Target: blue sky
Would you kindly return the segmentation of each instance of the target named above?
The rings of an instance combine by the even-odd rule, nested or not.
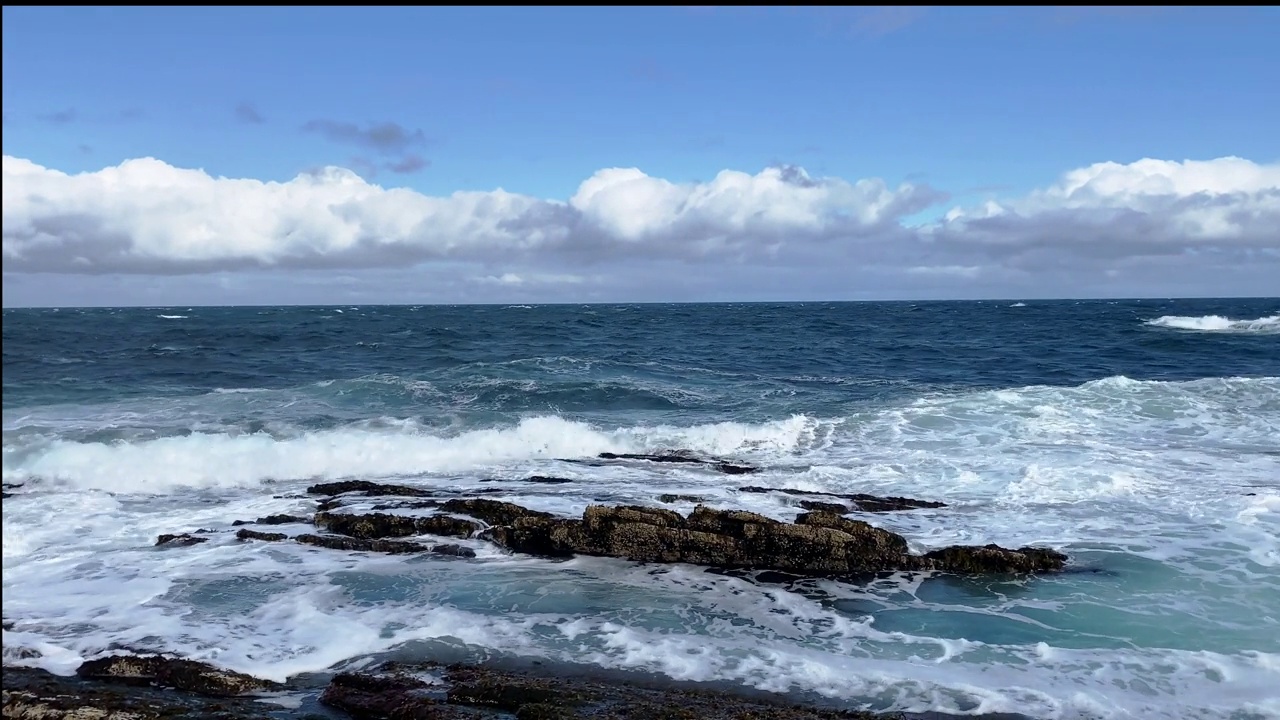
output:
[[[153,157],[174,168],[202,170],[212,176],[285,182],[324,165],[345,167],[384,188],[404,187],[429,196],[499,189],[534,198],[565,202],[602,168],[633,168],[677,184],[710,182],[726,168],[754,175],[767,167],[802,166],[810,177],[928,186],[942,199],[896,216],[896,227],[936,221],[951,209],[977,207],[989,199],[1009,204],[1055,184],[1069,171],[1105,162],[1211,160],[1235,155],[1270,171],[1280,159],[1280,12],[1275,8],[1126,9],[688,8],[291,9],[5,8],[3,18],[3,155],[64,173],[96,172],[131,159]],[[10,229],[10,196],[6,191],[6,304],[49,301],[8,292],[11,259],[22,274],[54,275],[91,293],[95,283],[169,283],[179,304],[184,274],[210,287],[289,276],[290,257],[225,253],[227,264],[108,263],[82,251],[81,269],[31,261]],[[608,259],[596,253],[589,264],[548,250],[516,261],[510,253],[447,256],[476,268],[477,277],[607,277]],[[330,266],[346,274],[415,267],[428,276],[446,265],[440,253],[413,253],[391,264],[352,259],[300,263],[296,277]],[[922,294],[1023,294],[1036,287],[1060,295],[1074,283],[1058,277],[1050,289],[1029,276],[1017,281],[925,288]],[[910,266],[954,268],[958,283],[1004,261],[981,253]],[[731,260],[755,273],[800,257],[831,266],[806,245],[793,255],[738,253]],[[888,276],[847,288],[834,275],[819,285],[827,294],[892,294],[905,287]],[[1169,294],[1168,281],[1147,277],[1098,287],[1096,293]],[[1252,234],[1241,266],[1254,267],[1280,244]],[[1271,182],[1221,188],[1174,182],[1179,187],[1270,197]],[[510,296],[479,288],[464,300],[543,298],[523,280]],[[555,298],[609,299],[577,282]],[[654,251],[653,262],[700,263]],[[279,300],[324,300],[311,290]],[[1202,233],[1192,254],[1211,252]]]

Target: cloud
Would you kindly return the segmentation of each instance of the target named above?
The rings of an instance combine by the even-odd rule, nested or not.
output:
[[[246,101],[237,104],[234,110],[235,118],[241,122],[251,124],[262,124],[266,121],[264,117],[253,104]]]
[[[859,34],[874,37],[884,36],[901,30],[915,23],[924,17],[926,11],[923,7],[905,6],[882,6],[884,7],[866,8],[859,10],[853,24],[853,30]]]
[[[416,172],[429,166],[430,162],[419,155],[412,153],[407,153],[400,159],[387,163],[385,167],[393,172],[403,174]]]
[[[354,145],[384,155],[394,155],[404,153],[427,142],[422,129],[410,130],[394,122],[372,123],[363,128],[354,123],[325,120],[311,120],[303,126],[304,131],[317,133],[334,142]]]
[[[40,120],[52,124],[62,125],[71,123],[77,120],[79,116],[79,112],[74,108],[68,108],[66,109],[45,114],[38,116]]]
[[[146,157],[88,173],[66,174],[17,157],[3,157],[3,257],[6,273],[62,273],[71,275],[212,273],[251,269],[271,272],[345,268],[410,268],[421,263],[462,263],[474,286],[520,289],[574,285],[573,277],[610,277],[608,268],[664,268],[627,275],[671,286],[674,268],[705,266],[730,286],[783,294],[778,278],[790,278],[807,292],[806,277],[825,276],[830,287],[848,287],[852,273],[874,273],[886,283],[924,283],[923,287],[1021,283],[1034,288],[1041,277],[1076,288],[1087,278],[1135,277],[1155,267],[1168,278],[1209,266],[1224,274],[1280,261],[1280,164],[1260,164],[1234,157],[1205,161],[1142,160],[1128,164],[1100,163],[1064,173],[1056,182],[1024,196],[951,209],[941,219],[917,225],[908,220],[948,197],[927,185],[813,176],[797,166],[774,166],[753,174],[725,169],[708,182],[676,183],[627,167],[594,172],[568,200],[549,200],[498,190],[428,196],[406,188],[384,188],[342,168],[324,167],[281,183],[218,177]],[[578,287],[617,287],[613,279]]]
[[[369,178],[375,177],[379,168],[386,169],[394,173],[405,174],[417,172],[429,166],[430,162],[413,150],[426,145],[426,137],[421,129],[410,130],[394,122],[371,123],[363,128],[353,123],[328,120],[311,120],[303,126],[304,131],[320,134],[333,142],[355,146],[390,159],[380,164],[366,157],[357,157],[352,160],[353,164],[359,166],[363,175]]]
[[[1106,162],[1067,172],[1053,185],[1022,198],[1001,202],[990,201],[974,208],[952,208],[941,223],[924,233],[939,249],[970,256],[979,254],[1010,266],[1034,266],[1067,257],[1097,261],[1180,254],[1209,249],[1240,254],[1256,248],[1280,248],[1280,163],[1261,165],[1235,156],[1206,161],[1173,161],[1145,159],[1128,164]]]

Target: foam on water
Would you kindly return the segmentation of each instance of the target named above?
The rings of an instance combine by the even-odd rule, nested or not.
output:
[[[29,414],[5,413],[4,479],[29,484],[4,506],[3,529],[6,658],[69,673],[80,661],[120,647],[169,651],[278,680],[375,656],[430,657],[446,649],[577,662],[844,699],[865,708],[963,713],[1016,712],[1044,718],[1264,718],[1280,711],[1280,386],[1280,378],[1221,378],[1168,383],[1114,377],[1073,386],[935,393],[882,403],[853,403],[829,417],[797,415],[770,422],[610,425],[547,415],[450,433],[401,417],[318,430],[284,427],[105,441],[66,439],[73,413],[28,434]],[[1070,553],[1071,572],[1032,579],[961,580],[906,573],[860,585],[816,580],[785,588],[681,566],[658,568],[590,557],[558,562],[503,554],[476,540],[477,559],[376,557],[284,543],[238,543],[229,522],[275,513],[307,514],[315,504],[295,494],[314,478],[387,477],[428,487],[483,488],[545,470],[575,481],[557,486],[514,485],[504,499],[567,515],[595,502],[654,504],[659,492],[693,493],[715,507],[741,507],[789,521],[800,509],[792,495],[736,492],[743,480],[698,467],[637,462],[590,466],[557,460],[677,448],[760,464],[749,484],[826,491],[898,494],[948,502],[943,510],[856,516],[907,535],[916,551],[955,543],[1048,544]],[[156,534],[212,529],[209,543],[186,548],[153,548]],[[173,423],[163,405],[138,403],[131,423]],[[211,392],[198,402],[221,403],[227,396]]]
[[[1163,316],[1147,321],[1146,325],[1184,330],[1208,332],[1246,332],[1272,334],[1280,333],[1280,315],[1274,315],[1252,319],[1238,320],[1216,315],[1198,317],[1180,316]]]

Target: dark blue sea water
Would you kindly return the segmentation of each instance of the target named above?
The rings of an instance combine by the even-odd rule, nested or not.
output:
[[[966,713],[1013,712],[1044,718],[1254,718],[1280,711],[1280,299],[1233,300],[637,305],[60,309],[4,310],[3,475],[15,488],[3,508],[5,652],[36,650],[35,662],[59,671],[116,646],[172,651],[273,678],[330,669],[368,657],[507,656],[580,663],[825,697],[854,707]],[[299,546],[236,543],[231,520],[314,509],[298,492],[315,479],[366,478],[454,490],[502,488],[511,502],[572,515],[594,502],[656,504],[659,493],[692,494],[717,507],[741,507],[789,521],[800,511],[791,495],[738,493],[739,480],[692,467],[635,463],[595,467],[572,462],[604,452],[651,452],[674,448],[761,465],[751,484],[811,490],[905,495],[947,502],[948,508],[862,518],[906,535],[917,551],[959,542],[1057,546],[1072,556],[1072,571],[1057,576],[981,581],[896,575],[862,586],[823,580],[781,587],[680,566],[655,568],[590,557],[561,562],[506,555],[477,540],[475,560],[374,557]],[[167,552],[151,548],[157,533],[220,530],[206,544]],[[555,486],[524,483],[531,473],[574,479]]]

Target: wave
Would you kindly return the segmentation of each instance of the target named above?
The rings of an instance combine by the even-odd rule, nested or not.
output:
[[[190,316],[182,315],[171,315],[161,314],[156,316],[157,318],[168,319],[186,319]]]
[[[1216,315],[1194,317],[1190,316],[1163,316],[1147,321],[1145,325],[1174,329],[1205,332],[1247,332],[1267,334],[1280,334],[1280,314],[1248,320],[1238,320]]]
[[[681,448],[716,456],[763,450],[787,452],[814,441],[823,422],[799,414],[785,420],[756,424],[729,422],[690,426],[648,426],[600,430],[585,423],[554,416],[529,417],[512,426],[477,429],[453,435],[438,434],[411,420],[387,421],[374,428],[368,423],[283,437],[267,433],[195,433],[130,442],[75,442],[37,437],[25,448],[7,447],[3,475],[6,482],[49,481],[82,489],[99,489],[122,493],[162,493],[184,488],[243,487],[274,481],[350,478],[383,478],[466,471],[541,460],[589,458],[603,452],[651,452]]]
[[[1020,302],[1016,302],[1012,304],[1007,307],[1015,308],[1026,307],[1026,303]]]

